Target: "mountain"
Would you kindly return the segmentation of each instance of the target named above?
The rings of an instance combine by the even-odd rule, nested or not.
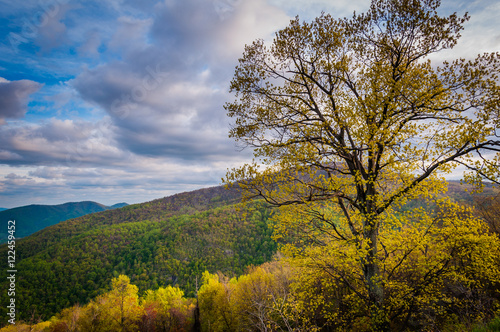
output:
[[[6,208],[1,208],[0,206],[0,211],[3,211],[8,209]]]
[[[119,203],[112,205],[108,207],[110,209],[114,209],[124,207],[128,205],[129,204],[122,202],[124,203]]]
[[[221,271],[229,275],[241,275],[247,266],[260,264],[270,260],[277,250],[277,245],[271,238],[272,231],[268,224],[268,218],[272,210],[260,202],[254,202],[248,211],[240,211],[235,204],[240,200],[240,194],[235,190],[226,190],[220,186],[175,195],[145,203],[126,206],[122,208],[95,213],[58,223],[20,240],[15,243],[16,258],[15,267],[19,273],[16,282],[16,301],[19,305],[19,319],[28,319],[33,313],[47,319],[64,308],[77,303],[83,304],[109,289],[111,279],[121,274],[126,274],[141,292],[167,285],[176,285],[184,289],[187,296],[194,296],[197,284],[201,283],[201,275],[206,269],[212,273]],[[7,287],[7,260],[0,260],[0,287]],[[6,306],[0,308],[0,322],[5,324]],[[9,301],[7,292],[0,292],[0,304]],[[5,257],[9,248],[3,244],[0,248],[0,256]]]
[[[30,235],[44,228],[58,223],[62,221],[82,216],[88,214],[126,206],[126,203],[120,203],[109,207],[92,201],[85,201],[81,202],[71,202],[58,205],[31,205],[13,208],[0,211],[0,220],[6,224],[10,220],[16,220],[16,229],[15,238],[21,238]],[[7,241],[6,225],[0,231],[0,244]]]

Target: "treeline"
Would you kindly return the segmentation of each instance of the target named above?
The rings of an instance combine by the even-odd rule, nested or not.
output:
[[[267,221],[271,211],[261,203],[256,202],[250,211],[240,212],[233,206],[224,206],[187,215],[176,215],[163,219],[121,222],[109,225],[96,223],[90,227],[86,223],[100,219],[101,215],[93,215],[77,222],[73,220],[56,226],[57,240],[42,234],[19,242],[15,251],[20,252],[17,259],[16,301],[19,305],[19,319],[27,320],[35,316],[46,320],[58,312],[77,303],[86,303],[109,289],[109,280],[122,274],[128,275],[141,292],[171,285],[182,288],[188,296],[194,297],[197,282],[201,284],[201,276],[204,271],[221,271],[230,275],[241,275],[247,265],[257,265],[270,260],[277,250],[277,244],[271,238],[272,231],[268,226]],[[2,268],[0,285],[5,289],[6,285],[6,268]],[[6,306],[0,309],[3,324],[7,323]],[[0,303],[8,303],[7,292],[1,292]],[[124,215],[131,207],[127,207],[118,213]],[[148,208],[147,204],[139,208],[143,210]],[[87,228],[78,232],[74,228]],[[56,231],[47,228],[49,234]]]
[[[34,323],[21,323],[4,327],[0,331],[15,331],[19,332],[38,331],[59,331],[63,332],[76,331],[187,331],[194,323],[195,300],[184,298],[184,292],[177,287],[167,286],[145,292],[144,296],[138,297],[138,286],[130,284],[130,279],[123,274],[112,280],[112,289],[94,299],[84,306],[76,305],[65,309],[47,321]]]
[[[40,251],[59,242],[95,229],[115,225],[148,220],[159,222],[164,221],[173,216],[196,213],[209,210],[218,207],[235,204],[240,200],[241,196],[240,192],[235,188],[228,190],[221,186],[181,193],[144,203],[129,205],[125,207],[87,215],[60,223],[44,229],[22,240],[21,245],[17,248],[18,260],[26,258],[36,254]],[[0,251],[5,250],[6,246],[0,246]]]

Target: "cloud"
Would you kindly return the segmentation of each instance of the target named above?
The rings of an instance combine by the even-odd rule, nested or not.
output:
[[[486,1],[477,1],[472,8],[468,8],[471,18],[469,22],[464,25],[465,27],[462,38],[457,46],[456,52],[463,56],[475,57],[478,54],[486,52],[497,52],[500,48],[500,31],[498,30],[497,17],[500,10],[500,2],[491,0]],[[458,14],[462,14],[468,9],[462,9]]]
[[[222,105],[231,98],[227,90],[237,58],[243,51],[244,45],[260,37],[269,37],[279,27],[288,23],[289,17],[279,9],[261,0],[251,1],[239,1],[211,2],[196,0],[166,1],[155,6],[154,20],[123,17],[117,19],[118,28],[108,46],[113,49],[122,49],[121,58],[93,68],[87,68],[70,83],[83,99],[106,110],[116,128],[116,138],[120,147],[135,154],[151,157],[165,157],[183,160],[219,160],[235,153],[234,143],[226,136],[230,125]]]
[[[123,165],[127,159],[127,153],[117,148],[114,139],[113,126],[106,120],[95,122],[51,119],[41,124],[26,125],[19,127],[0,127],[0,139],[3,143],[0,152],[0,164],[16,166],[37,165],[62,165],[67,166],[90,167],[119,164]]]
[[[13,207],[35,203],[42,204],[57,204],[70,201],[93,200],[107,205],[111,205],[118,202],[138,203],[171,195],[178,192],[193,190],[219,184],[227,164],[203,165],[192,165],[172,162],[168,162],[163,159],[142,157],[136,159],[132,158],[126,168],[99,167],[95,168],[83,167],[48,166],[28,167],[17,167],[14,174],[11,168],[0,167],[0,199],[3,207]]]
[[[174,55],[190,66],[194,62],[207,61],[214,65],[222,65],[226,67],[233,68],[227,61],[234,63],[238,56],[242,54],[245,44],[249,43],[258,38],[270,39],[276,30],[287,25],[290,19],[283,10],[262,0],[217,0],[213,1],[191,0],[184,1],[166,1],[156,6],[156,14],[154,23],[151,28],[151,37],[166,47],[170,55]]]
[[[7,179],[12,180],[26,179],[30,179],[29,178],[25,176],[21,176],[14,173],[10,173],[4,177]]]
[[[95,30],[86,31],[85,34],[85,40],[83,44],[78,47],[78,52],[81,56],[88,57],[94,57],[98,55],[99,53],[99,48],[101,45],[101,37],[98,31],[94,29]]]
[[[0,78],[0,125],[5,123],[5,119],[18,119],[24,117],[27,111],[28,98],[32,94],[38,91],[43,85],[33,81],[27,80],[9,81],[1,77]]]
[[[191,73],[184,80],[172,70],[164,71],[161,65],[146,65],[145,70],[141,71],[126,63],[121,62],[108,65],[84,72],[73,82],[73,86],[78,90],[83,98],[103,108],[107,111],[116,127],[116,138],[122,148],[139,155],[156,156],[166,156],[188,160],[214,158],[222,158],[234,151],[233,142],[227,138],[228,122],[222,105],[229,99],[226,91],[213,86],[212,76],[209,72]]]
[[[275,31],[288,25],[291,17],[286,14],[283,9],[269,4],[263,0],[256,0],[252,1],[240,1],[231,16],[224,20],[222,24],[217,27],[215,40],[219,43],[218,47],[217,57],[222,57],[228,59],[236,59],[241,56],[245,45],[251,43],[257,39],[271,40],[274,36]]]
[[[147,45],[147,39],[146,37],[153,20],[151,18],[145,19],[139,19],[127,16],[122,16],[117,19],[117,25],[118,27],[108,44],[108,47],[114,51],[120,51],[125,54],[130,50],[139,49]]]
[[[35,42],[40,48],[42,53],[48,52],[55,48],[59,47],[68,43],[67,29],[66,25],[63,21],[68,11],[79,8],[79,5],[75,5],[55,3],[54,5],[49,7],[41,12],[41,17],[39,22],[35,22],[34,32],[36,36],[35,38]]]

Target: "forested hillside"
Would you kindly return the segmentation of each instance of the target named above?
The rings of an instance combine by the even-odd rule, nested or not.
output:
[[[20,304],[19,312],[21,320],[39,319],[46,320],[63,309],[78,304],[84,304],[110,289],[110,280],[122,274],[130,277],[132,283],[138,286],[140,294],[149,289],[153,290],[170,285],[180,287],[188,297],[193,297],[196,286],[200,287],[204,270],[213,273],[220,272],[230,277],[242,275],[248,265],[258,265],[270,260],[277,250],[277,244],[271,237],[272,231],[267,222],[272,210],[261,202],[253,202],[243,211],[239,211],[236,204],[240,198],[238,191],[215,187],[175,195],[149,202],[97,213],[66,221],[47,228],[33,235],[18,241],[16,247],[18,276],[16,296]],[[481,197],[491,197],[498,191],[488,186],[483,194],[471,196],[458,182],[450,182],[448,194],[452,200],[461,203],[482,201]],[[408,208],[423,206],[424,202],[417,200],[408,203]],[[2,261],[2,287],[6,287],[5,276],[6,267]],[[0,295],[0,301],[7,301],[5,293]],[[2,324],[6,323],[7,315],[2,315]],[[6,248],[5,244],[0,250],[5,256]]]
[[[205,270],[213,272],[222,271],[231,275],[241,274],[246,266],[260,264],[269,260],[276,251],[276,244],[271,239],[271,230],[266,226],[270,211],[263,204],[255,203],[253,211],[244,215],[232,205],[238,198],[238,192],[217,187],[172,196],[146,203],[133,205],[69,220],[47,228],[37,234],[16,242],[16,266],[18,273],[16,296],[19,304],[20,319],[27,319],[34,315],[46,319],[62,309],[77,303],[86,303],[109,288],[111,279],[121,274],[127,274],[141,291],[168,285],[177,285],[186,291],[187,295],[193,296],[197,280]],[[6,265],[2,262],[2,288],[5,284]],[[6,249],[4,245],[0,250],[5,257]],[[0,300],[7,301],[5,291]],[[6,315],[2,313],[2,323],[6,322]]]

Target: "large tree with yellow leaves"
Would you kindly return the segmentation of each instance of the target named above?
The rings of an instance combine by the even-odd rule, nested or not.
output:
[[[500,173],[500,89],[497,83],[500,64],[500,53],[478,55],[475,59],[458,59],[437,64],[431,61],[432,54],[455,47],[468,15],[460,16],[455,13],[445,18],[437,15],[440,0],[373,0],[370,9],[365,13],[342,19],[323,14],[311,23],[301,23],[297,17],[289,26],[278,32],[270,46],[260,39],[247,46],[232,79],[231,89],[236,95],[236,100],[226,105],[227,114],[235,120],[230,135],[243,145],[254,149],[255,161],[227,173],[226,182],[239,182],[249,196],[258,196],[281,208],[278,226],[282,234],[295,228],[300,235],[302,246],[326,246],[335,240],[337,251],[342,251],[341,243],[352,245],[356,253],[352,253],[353,263],[359,265],[366,290],[366,299],[374,308],[372,317],[379,315],[388,299],[384,258],[394,260],[395,255],[384,254],[384,231],[405,228],[395,210],[415,197],[433,197],[444,190],[443,176],[459,166],[467,167],[466,179],[477,184],[483,180],[498,181]],[[392,265],[400,267],[411,254],[405,254],[401,253]],[[381,322],[378,328],[387,329]]]

